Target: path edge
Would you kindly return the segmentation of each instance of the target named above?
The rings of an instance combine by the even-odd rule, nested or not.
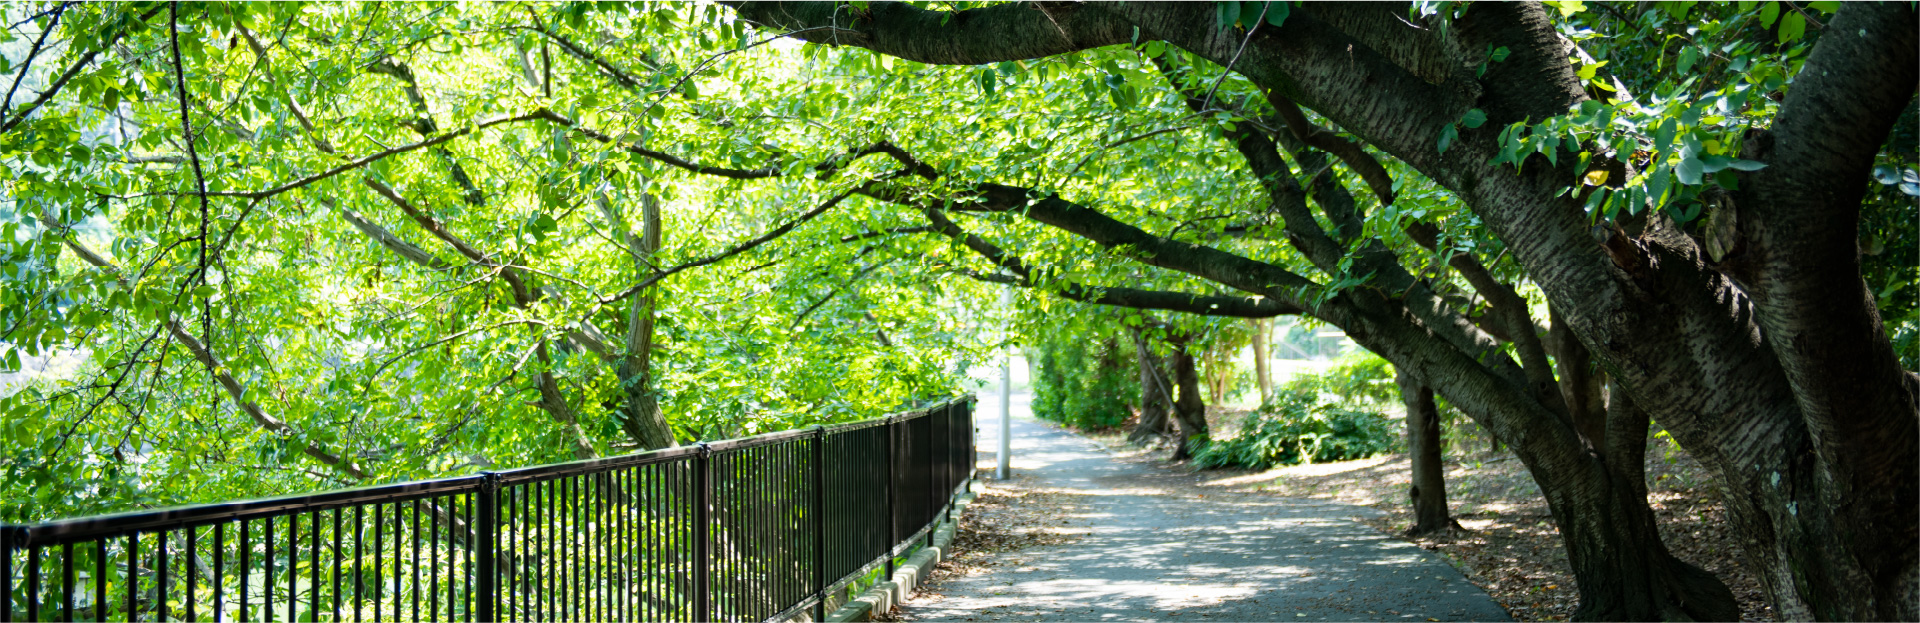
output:
[[[897,567],[890,581],[878,583],[861,595],[827,614],[827,623],[840,623],[872,620],[875,612],[886,613],[912,596],[915,590],[939,562],[949,557],[951,543],[956,535],[956,528],[962,515],[976,496],[970,483],[969,490],[953,501],[952,518],[934,529],[930,545],[922,548]],[[811,616],[803,615],[792,620],[796,623],[810,620]]]

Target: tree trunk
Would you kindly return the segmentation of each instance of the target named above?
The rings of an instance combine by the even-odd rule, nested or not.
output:
[[[1580,343],[1558,313],[1549,306],[1551,324],[1548,339],[1553,349],[1562,395],[1574,425],[1595,449],[1606,447],[1605,432],[1608,420],[1606,403],[1601,389],[1606,385],[1604,373],[1598,373],[1593,369],[1591,355],[1584,345]]]
[[[1441,446],[1439,416],[1432,389],[1423,385],[1406,372],[1398,372],[1396,379],[1406,411],[1406,437],[1411,464],[1412,482],[1409,492],[1414,522],[1407,532],[1407,536],[1419,536],[1461,527],[1450,515],[1445,488]]]
[[[1178,394],[1173,410],[1179,424],[1179,442],[1172,457],[1176,461],[1189,459],[1193,450],[1209,441],[1210,436],[1205,414],[1205,405],[1194,359],[1191,355],[1185,342],[1176,343],[1175,349],[1171,357]]]
[[[1572,618],[1579,620],[1737,620],[1739,613],[1731,591],[1711,573],[1673,557],[1660,539],[1654,515],[1648,505],[1644,463],[1649,418],[1615,384],[1605,417],[1607,442],[1601,450],[1597,487],[1588,490],[1610,497],[1614,503],[1597,511],[1570,514],[1570,521],[1585,525],[1575,530],[1562,529],[1584,596]]]
[[[1622,401],[1610,417],[1605,448],[1592,448],[1566,417],[1534,402],[1523,385],[1475,372],[1458,349],[1424,338],[1427,329],[1398,322],[1395,316],[1361,313],[1340,323],[1356,341],[1394,362],[1397,368],[1424,361],[1422,384],[1445,390],[1450,401],[1488,430],[1506,441],[1538,482],[1567,548],[1568,559],[1581,592],[1581,604],[1574,617],[1584,620],[1653,620],[1660,619],[1733,620],[1739,613],[1731,592],[1715,576],[1673,557],[1661,540],[1647,499],[1642,465],[1648,415]]]
[[[1129,435],[1129,442],[1141,443],[1168,438],[1174,431],[1169,415],[1171,404],[1170,380],[1158,358],[1154,354],[1144,335],[1135,330],[1135,342],[1140,371],[1141,397],[1139,420]]]
[[[1255,329],[1252,338],[1252,345],[1255,367],[1256,383],[1258,387],[1261,403],[1264,404],[1270,400],[1272,395],[1272,381],[1269,358],[1270,352],[1268,343],[1272,324],[1272,319],[1250,319]]]
[[[623,429],[634,442],[647,449],[667,448],[676,445],[673,433],[659,408],[651,371],[651,354],[657,309],[654,286],[633,297],[629,318],[625,352],[620,360],[617,370],[626,399],[621,412],[620,422]],[[656,268],[646,265],[660,248],[662,237],[662,224],[657,201],[650,194],[642,197],[642,233],[638,236],[626,233],[625,238],[634,256],[638,275],[647,275]],[[627,232],[625,222],[611,204],[601,197],[602,208],[622,232]]]

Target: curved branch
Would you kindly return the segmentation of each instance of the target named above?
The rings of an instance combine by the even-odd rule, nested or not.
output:
[[[903,2],[870,2],[862,9],[845,2],[773,2],[725,1],[741,18],[762,28],[790,30],[815,29],[796,38],[824,45],[851,45],[917,62],[946,65],[969,65],[1044,57],[1133,41],[1137,32],[1131,23],[1080,4],[1050,4],[1044,12],[1037,3],[1013,3],[952,12],[924,10]]]
[[[1203,295],[1180,292],[1093,286],[1063,280],[1048,284],[1041,284],[1035,280],[1032,269],[1019,257],[1009,253],[978,236],[967,232],[936,209],[926,208],[923,213],[931,224],[930,229],[957,241],[979,255],[1012,272],[1014,276],[981,274],[969,271],[962,273],[979,280],[1030,288],[1044,288],[1064,298],[1094,304],[1141,309],[1167,310],[1201,315],[1260,318],[1303,313],[1300,308],[1278,302],[1272,298],[1218,295]]]
[[[785,234],[802,224],[830,210],[855,193],[864,193],[880,182],[871,181],[858,187],[841,192],[815,208],[798,216],[792,220],[761,235],[718,253],[656,272],[651,276],[616,294],[599,299],[600,304],[610,304],[635,295],[667,277],[682,271],[712,264],[750,250]]]
[[[326,170],[296,179],[274,187],[252,191],[214,191],[205,193],[209,196],[238,197],[252,199],[265,199],[299,189],[338,175],[361,168],[387,157],[411,152],[445,143],[481,130],[503,125],[545,118],[542,110],[531,113],[491,119],[414,143],[398,146],[370,154]]]

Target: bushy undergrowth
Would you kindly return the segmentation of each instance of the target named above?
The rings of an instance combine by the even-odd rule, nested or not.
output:
[[[1398,390],[1394,380],[1394,371],[1391,364],[1379,356],[1364,350],[1344,355],[1324,371],[1316,374],[1301,374],[1287,381],[1283,386],[1285,390],[1304,392],[1311,394],[1332,394],[1348,401],[1369,400],[1385,403],[1398,401]]]
[[[1037,417],[1084,429],[1106,429],[1120,426],[1131,414],[1130,405],[1138,398],[1138,377],[1131,359],[1131,349],[1117,339],[1089,340],[1069,335],[1037,345],[1027,351],[1034,364],[1032,410]]]
[[[1387,452],[1396,446],[1398,436],[1391,422],[1380,412],[1356,408],[1354,404],[1328,401],[1318,391],[1289,388],[1277,393],[1274,398],[1249,416],[1240,433],[1232,438],[1210,442],[1196,452],[1192,463],[1201,468],[1239,468],[1262,469],[1275,465],[1334,461],[1364,458]]]

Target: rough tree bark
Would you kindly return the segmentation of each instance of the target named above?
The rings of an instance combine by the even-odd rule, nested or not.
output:
[[[672,430],[660,409],[654,387],[651,364],[657,309],[655,297],[656,285],[634,296],[630,306],[625,348],[618,361],[617,370],[626,399],[621,407],[620,424],[629,437],[643,448],[652,449],[673,447],[676,443]],[[641,200],[642,232],[637,236],[631,233],[618,209],[601,197],[602,208],[621,233],[634,259],[638,276],[650,276],[659,268],[652,262],[662,243],[662,223],[657,201],[652,195],[644,195]]]
[[[1272,323],[1271,319],[1253,319],[1249,321],[1253,326],[1252,348],[1255,364],[1255,376],[1261,402],[1265,403],[1271,400],[1272,388],[1271,363],[1269,359],[1271,353],[1268,344]]]
[[[1433,391],[1405,372],[1397,371],[1395,379],[1406,409],[1406,437],[1411,466],[1411,485],[1409,495],[1414,523],[1407,531],[1408,536],[1417,536],[1461,528],[1451,516],[1445,487],[1439,415]]]
[[[1177,393],[1173,408],[1174,415],[1179,425],[1179,430],[1176,448],[1170,460],[1179,461],[1190,458],[1197,445],[1202,445],[1210,441],[1210,433],[1206,417],[1201,385],[1195,359],[1190,353],[1188,343],[1183,340],[1174,343],[1174,348],[1170,357]]]
[[[1171,392],[1171,380],[1159,358],[1154,352],[1144,333],[1136,329],[1134,333],[1140,380],[1140,413],[1138,421],[1129,435],[1129,442],[1144,443],[1170,438],[1174,432],[1173,423],[1169,416],[1172,405]]]

